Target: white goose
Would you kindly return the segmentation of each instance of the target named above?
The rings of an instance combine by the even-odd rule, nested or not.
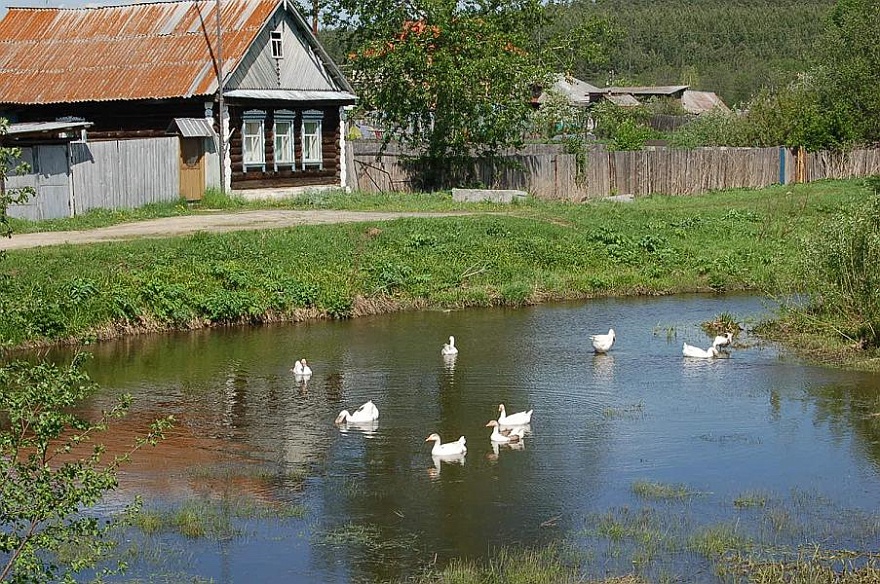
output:
[[[730,345],[732,341],[732,333],[727,332],[722,335],[716,336],[713,342],[713,347],[725,347]]]
[[[455,346],[455,341],[454,336],[450,336],[448,342],[449,343],[444,344],[441,351],[441,354],[446,356],[453,355],[458,355],[458,350]]]
[[[590,339],[595,352],[600,353],[605,353],[609,351],[615,340],[615,333],[612,327],[607,334],[601,334],[591,335]]]
[[[532,414],[533,410],[519,412],[508,415],[507,416],[504,404],[502,403],[497,407],[500,413],[497,421],[500,426],[521,426],[530,424]]]
[[[300,376],[304,377],[312,375],[312,371],[310,367],[309,367],[305,358],[301,358],[303,359],[296,361],[294,366],[291,370],[296,376]]]
[[[705,359],[709,359],[717,357],[719,353],[717,347],[713,346],[706,350],[702,349],[698,347],[683,343],[683,347],[682,352],[683,356],[687,357]]]
[[[467,449],[465,445],[467,440],[462,435],[457,441],[443,444],[440,437],[437,433],[433,433],[425,439],[425,442],[435,442],[431,452],[433,457],[457,457],[466,453]]]
[[[512,429],[500,430],[498,421],[494,420],[490,420],[485,426],[494,428],[490,437],[491,442],[504,443],[516,443],[521,441],[525,434],[526,428],[522,426]]]
[[[371,400],[365,403],[352,413],[345,409],[341,411],[335,420],[335,424],[350,423],[360,424],[378,419],[379,415],[379,410]]]

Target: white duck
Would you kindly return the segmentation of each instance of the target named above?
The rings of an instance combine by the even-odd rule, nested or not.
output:
[[[683,347],[682,352],[683,356],[687,357],[705,359],[709,359],[717,357],[719,354],[717,347],[713,346],[706,350],[702,349],[698,347],[683,343]]]
[[[348,423],[361,424],[366,422],[370,422],[379,418],[379,410],[371,400],[365,403],[352,413],[345,409],[341,411],[335,420],[335,424]]]
[[[425,439],[425,442],[435,442],[431,452],[433,457],[459,457],[467,452],[465,436],[461,436],[457,441],[443,444],[440,437],[437,433],[433,433]]]
[[[302,376],[304,377],[312,375],[312,371],[310,367],[309,367],[305,358],[295,362],[294,367],[290,370],[297,376]]]
[[[454,336],[450,336],[448,342],[449,343],[444,344],[440,354],[447,356],[452,355],[458,355],[458,350],[455,346],[455,341]]]
[[[497,421],[500,426],[521,426],[530,424],[532,414],[534,410],[519,412],[508,415],[507,416],[504,404],[502,403],[497,407],[500,413]]]
[[[731,345],[733,333],[727,332],[722,335],[716,336],[713,342],[713,347],[725,347]]]
[[[521,441],[525,434],[526,428],[522,426],[512,429],[500,430],[499,422],[495,420],[490,420],[485,426],[494,428],[490,437],[491,442],[504,443],[516,443]]]
[[[591,335],[590,339],[595,352],[600,353],[605,353],[609,351],[615,340],[615,333],[612,327],[607,334],[601,334]]]

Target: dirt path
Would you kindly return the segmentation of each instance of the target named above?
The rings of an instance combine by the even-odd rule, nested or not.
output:
[[[300,225],[392,220],[405,217],[437,217],[467,214],[459,212],[439,213],[407,212],[371,212],[320,210],[308,211],[286,210],[259,210],[228,213],[215,213],[163,218],[120,224],[91,230],[14,234],[10,239],[0,238],[0,249],[7,250],[66,244],[79,244],[143,238],[173,237],[202,231],[213,232],[224,232],[240,230],[256,230],[288,227]]]

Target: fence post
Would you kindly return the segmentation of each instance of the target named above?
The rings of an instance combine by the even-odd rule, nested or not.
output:
[[[779,146],[779,184],[786,184],[786,148],[783,146]]]

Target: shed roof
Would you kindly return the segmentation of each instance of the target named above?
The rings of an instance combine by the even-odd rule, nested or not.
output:
[[[212,0],[193,0],[82,8],[11,8],[0,22],[0,103],[35,104],[94,101],[157,99],[213,95],[217,89],[214,55],[216,51],[216,2]],[[223,71],[230,74],[240,62],[260,31],[284,0],[223,0],[221,12]]]
[[[729,109],[719,96],[713,92],[705,91],[686,90],[683,95],[681,102],[682,106],[688,113],[697,114],[697,115],[717,109],[724,111],[730,111]]]

